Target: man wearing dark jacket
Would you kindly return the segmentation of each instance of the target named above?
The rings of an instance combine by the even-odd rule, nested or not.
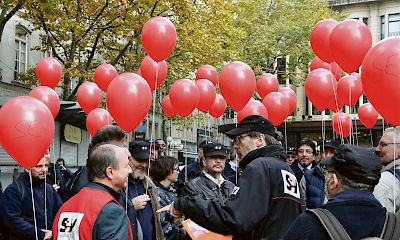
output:
[[[95,146],[88,159],[87,166],[90,183],[85,186],[81,191],[65,203],[57,214],[53,228],[54,239],[94,239],[98,240],[105,239],[133,239],[130,222],[127,215],[122,207],[118,202],[119,198],[119,191],[126,187],[128,175],[132,172],[126,150],[118,146],[109,144]]]
[[[217,233],[234,235],[234,239],[280,239],[284,237],[290,224],[300,212],[300,198],[299,187],[295,177],[289,166],[285,161],[286,157],[284,150],[275,138],[275,129],[270,121],[260,116],[252,115],[243,119],[236,128],[226,133],[231,138],[235,139],[235,147],[240,157],[239,167],[243,170],[239,180],[238,187],[224,203],[203,199],[200,195],[180,197],[171,209],[171,213],[179,215],[179,212],[206,228]]]
[[[325,177],[325,185],[328,192],[329,199],[327,204],[320,207],[329,211],[340,223],[351,239],[364,239],[370,237],[380,238],[385,221],[386,214],[386,210],[372,194],[375,185],[379,182],[382,163],[378,157],[366,149],[345,144],[339,146],[332,157],[325,158],[320,163],[324,165]],[[291,226],[287,234],[285,239],[292,240],[308,239],[313,240],[331,239],[323,225],[313,213],[307,211],[298,216]]]
[[[0,212],[2,215],[3,223],[6,231],[7,239],[19,239],[23,240],[46,239],[50,239],[52,235],[51,228],[57,212],[61,206],[62,202],[56,191],[48,184],[44,182],[47,174],[49,161],[45,156],[37,164],[37,165],[19,176],[18,180],[7,187],[2,197],[0,205],[1,207]],[[33,211],[33,207],[31,191],[31,184],[29,172],[30,170],[32,177],[32,183],[35,211]],[[34,218],[36,218],[36,226],[35,228]]]
[[[204,169],[200,176],[193,179],[185,186],[183,191],[185,195],[191,195],[198,194],[202,195],[206,199],[213,199],[217,201],[224,202],[229,196],[236,186],[231,182],[227,180],[221,175],[224,170],[225,164],[227,158],[228,152],[227,148],[221,143],[211,142],[204,145],[203,149],[204,157],[199,161],[203,162]]]
[[[297,150],[297,160],[294,161],[290,166],[297,179],[299,183],[302,177],[303,177],[304,173],[310,170],[316,166],[317,164],[314,160],[315,155],[316,157],[316,145],[313,140],[312,140],[308,138],[305,138],[300,141],[299,146]]]

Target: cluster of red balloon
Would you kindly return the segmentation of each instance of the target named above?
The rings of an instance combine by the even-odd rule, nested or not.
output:
[[[343,137],[347,137],[351,130],[351,125],[350,116],[345,113],[338,113],[344,104],[351,106],[355,104],[364,91],[359,77],[355,74],[345,76],[341,78],[341,69],[348,73],[352,73],[358,70],[372,45],[372,36],[370,31],[366,25],[360,21],[351,19],[345,20],[340,23],[331,19],[326,19],[317,23],[311,31],[310,40],[312,49],[317,56],[312,62],[310,66],[311,73],[307,76],[305,84],[306,95],[318,110],[322,111],[329,108],[336,113],[333,118],[333,127],[338,134]]]
[[[37,164],[51,144],[55,128],[54,119],[57,115],[60,108],[60,101],[58,95],[53,89],[61,79],[62,75],[62,68],[60,63],[54,58],[44,58],[38,62],[36,69],[36,74],[37,78],[43,86],[39,86],[31,91],[28,96],[21,96],[13,98],[5,103],[1,109],[0,114],[0,137],[2,145],[5,150],[13,159],[26,168],[31,168]]]

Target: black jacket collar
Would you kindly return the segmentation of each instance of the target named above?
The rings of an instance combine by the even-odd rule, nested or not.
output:
[[[242,170],[243,169],[253,160],[260,157],[272,157],[277,158],[283,161],[286,161],[286,155],[283,148],[281,146],[275,145],[268,145],[261,148],[258,148],[250,152],[240,161],[239,166]]]

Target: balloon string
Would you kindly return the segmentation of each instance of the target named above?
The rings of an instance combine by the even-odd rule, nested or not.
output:
[[[184,142],[184,150],[183,152],[185,155],[184,160],[185,158],[185,184],[188,180],[187,169],[188,165],[187,158],[187,154],[185,154],[186,151],[186,124],[184,124],[183,132]],[[201,160],[202,159],[199,159],[199,165]],[[185,118],[184,123],[186,123],[186,119]]]
[[[370,133],[371,145],[371,147],[374,147],[372,134],[372,130],[370,129],[369,128]]]
[[[334,94],[335,103],[337,112],[336,114],[338,114],[340,113],[339,108],[337,94],[336,88],[334,86],[333,81],[335,81],[337,80],[332,77],[331,76],[331,80]],[[339,134],[341,139],[341,143],[344,144],[343,131],[343,129],[341,119],[338,115],[338,119],[339,131],[341,134]]]
[[[45,185],[44,190],[44,211],[45,225],[45,229],[48,230],[47,217],[47,176],[48,172],[46,172],[46,177],[44,179],[44,187]]]
[[[285,141],[285,151],[287,155],[287,150],[288,146],[287,141],[287,121],[285,118],[284,123],[284,127]]]
[[[322,129],[322,149],[320,149],[320,152],[323,152],[324,150],[325,133],[325,122],[323,117],[322,120],[321,129],[322,127],[321,131]]]
[[[398,142],[398,138],[397,140],[398,131],[397,133],[398,128],[396,127],[394,128],[395,132],[393,144],[393,153],[394,159],[393,172],[397,171],[396,170],[396,165],[398,155],[397,157],[396,153],[396,145]],[[393,187],[393,199],[394,199],[393,203],[393,207],[394,211],[392,212],[396,212],[396,194],[395,187]],[[396,185],[397,178],[392,178],[393,180],[393,186],[397,186]]]
[[[37,224],[36,215],[35,206],[33,190],[32,177],[31,169],[29,169],[30,182],[31,194],[32,203],[34,219],[35,234],[36,240],[38,240],[38,238]]]

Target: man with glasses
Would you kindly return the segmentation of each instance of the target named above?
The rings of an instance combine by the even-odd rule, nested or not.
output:
[[[299,183],[301,179],[306,171],[310,170],[316,166],[317,165],[315,161],[314,162],[314,157],[316,153],[316,145],[313,140],[312,140],[308,138],[303,138],[299,143],[299,147],[297,150],[297,160],[295,161],[291,164],[291,168],[296,177]]]
[[[399,212],[400,206],[400,143],[400,128],[398,127],[394,128],[392,127],[385,130],[376,148],[375,153],[381,158],[383,166],[384,166],[381,171],[381,177],[379,182],[376,186],[373,192],[375,196],[388,211],[393,212]]]
[[[187,196],[178,199],[171,209],[171,213],[177,215],[181,213],[195,222],[212,231],[228,235],[234,235],[234,239],[280,239],[284,237],[290,224],[299,213],[300,209],[300,196],[298,183],[286,160],[285,150],[280,145],[275,136],[275,129],[270,121],[260,116],[252,115],[245,118],[233,129],[225,134],[235,141],[235,147],[240,158],[239,167],[243,170],[238,185],[227,200],[223,203],[206,199],[199,195]]]

